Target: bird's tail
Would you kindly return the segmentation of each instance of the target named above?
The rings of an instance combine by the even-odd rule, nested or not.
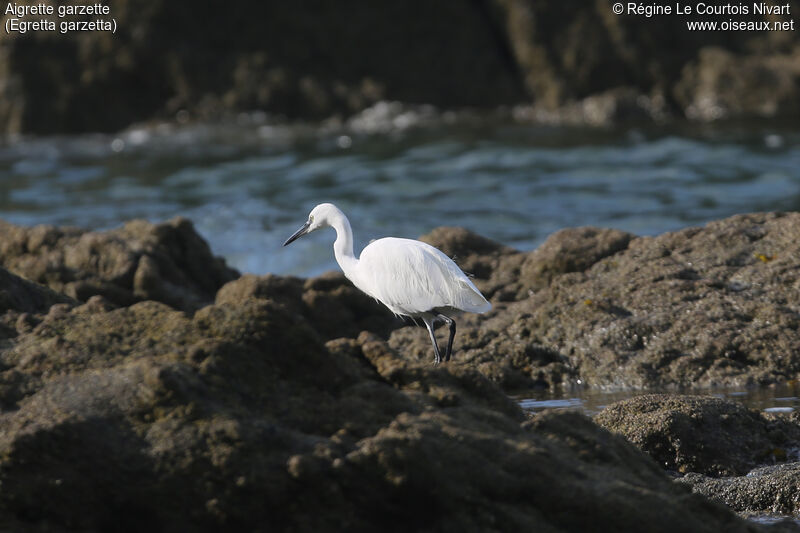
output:
[[[465,286],[466,290],[461,293],[463,296],[464,300],[461,304],[460,308],[467,311],[479,313],[484,313],[488,311],[492,308],[491,304],[469,280]]]

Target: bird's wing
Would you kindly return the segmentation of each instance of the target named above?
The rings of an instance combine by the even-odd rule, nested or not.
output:
[[[412,314],[425,312],[435,308],[449,307],[476,312],[486,312],[492,307],[474,285],[452,260],[439,250],[421,241],[396,238],[384,238],[373,242],[362,251],[358,268],[358,280],[354,280],[359,288],[382,302],[394,312],[400,314]]]

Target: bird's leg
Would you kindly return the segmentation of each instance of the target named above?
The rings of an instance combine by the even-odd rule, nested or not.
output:
[[[424,316],[422,318],[428,330],[433,346],[435,357],[434,361],[434,365],[438,365],[441,361],[440,353],[435,336],[434,331],[434,323],[437,317],[433,316],[430,317]]]
[[[455,321],[451,318],[440,313],[436,317],[448,324],[449,330],[449,338],[444,358],[445,362],[449,361],[452,353],[452,348],[454,339],[456,332],[456,326]]]

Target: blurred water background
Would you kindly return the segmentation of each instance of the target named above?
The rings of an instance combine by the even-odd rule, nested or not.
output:
[[[588,225],[619,228],[641,235],[652,235],[744,212],[800,209],[800,130],[778,123],[675,124],[667,126],[580,128],[523,124],[506,117],[461,117],[451,114],[401,112],[392,114],[374,109],[346,124],[291,125],[272,122],[266,115],[242,115],[230,122],[210,124],[164,124],[131,128],[119,134],[10,138],[0,143],[0,217],[20,225],[55,224],[106,230],[135,217],[159,222],[181,214],[192,219],[213,250],[242,272],[311,276],[336,267],[331,249],[333,235],[313,236],[284,249],[281,242],[305,221],[308,211],[318,202],[333,201],[347,213],[354,227],[357,248],[381,236],[417,237],[440,225],[462,226],[522,250],[532,250],[554,231],[564,227]]]

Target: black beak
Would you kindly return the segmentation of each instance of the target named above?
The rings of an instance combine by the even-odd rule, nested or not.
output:
[[[307,233],[310,224],[311,223],[307,222],[299,229],[284,242],[283,246],[286,246]]]

